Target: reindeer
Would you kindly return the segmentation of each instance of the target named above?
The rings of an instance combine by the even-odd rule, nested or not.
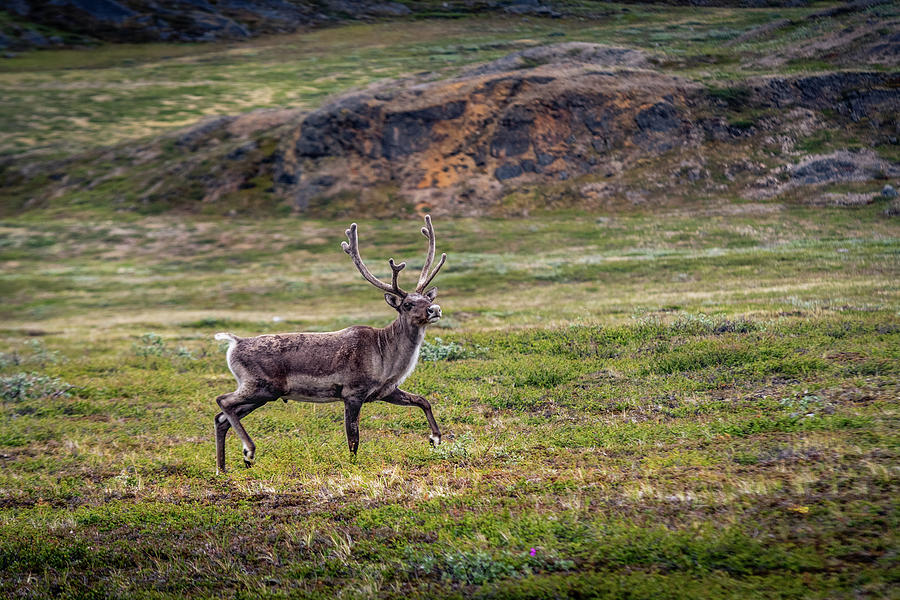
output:
[[[399,313],[393,323],[381,329],[364,326],[352,326],[338,331],[323,333],[289,333],[240,338],[229,333],[216,333],[215,340],[228,340],[227,363],[237,382],[237,390],[216,397],[216,402],[221,410],[214,419],[215,427],[217,472],[225,470],[225,437],[229,428],[233,428],[243,444],[244,465],[249,468],[255,459],[255,445],[241,423],[242,418],[266,403],[280,399],[320,403],[343,401],[346,436],[350,452],[355,458],[359,443],[359,416],[363,403],[382,401],[402,406],[417,406],[423,410],[431,431],[429,438],[432,445],[440,444],[441,435],[429,402],[423,397],[403,391],[399,387],[415,368],[427,326],[441,319],[441,307],[435,303],[437,288],[426,289],[444,264],[447,254],[442,254],[438,266],[431,270],[435,254],[435,237],[430,216],[426,216],[422,232],[428,239],[427,256],[414,292],[406,292],[398,286],[398,275],[406,266],[405,261],[396,265],[391,257],[392,282],[388,284],[374,277],[360,258],[356,222],[345,231],[349,242],[342,242],[341,246],[367,281],[384,292],[385,301]]]

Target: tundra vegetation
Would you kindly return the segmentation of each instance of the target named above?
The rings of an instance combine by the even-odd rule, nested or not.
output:
[[[395,315],[340,251],[348,218],[297,218],[238,197],[223,209],[173,213],[119,209],[102,199],[111,193],[138,194],[131,181],[113,174],[100,186],[29,207],[26,199],[56,173],[38,169],[5,196],[0,238],[0,589],[9,597],[520,598],[586,597],[782,598],[889,597],[897,585],[898,410],[900,403],[900,251],[897,221],[885,215],[884,180],[840,183],[824,192],[866,194],[875,200],[850,206],[803,205],[800,190],[756,201],[707,192],[659,207],[647,202],[594,209],[531,210],[528,217],[440,218],[440,247],[450,257],[439,278],[444,317],[429,330],[416,368],[403,387],[430,400],[442,428],[443,444],[429,448],[421,410],[373,402],[361,410],[361,449],[354,460],[346,450],[341,404],[278,403],[245,418],[259,449],[253,469],[242,469],[240,440],[227,437],[228,475],[215,473],[214,398],[234,388],[218,330],[244,336],[287,331],[329,331],[355,324],[386,326]],[[625,44],[668,53],[673,71],[709,81],[751,73],[808,72],[823,65],[802,56],[772,67],[760,59],[820,33],[828,20],[803,18],[824,7],[747,9],[608,5],[608,20],[492,18],[358,25],[234,44],[114,46],[28,53],[0,63],[2,146],[6,159],[31,147],[36,164],[180,125],[205,115],[278,105],[315,108],[332,92],[425,68],[441,73],[516,50],[528,40],[568,39]],[[366,256],[421,262],[421,238],[408,235],[417,219],[352,217],[366,233]],[[819,132],[798,140],[816,153],[849,148],[858,130]],[[896,162],[896,145],[875,148],[883,159]],[[787,19],[766,35],[738,36]]]

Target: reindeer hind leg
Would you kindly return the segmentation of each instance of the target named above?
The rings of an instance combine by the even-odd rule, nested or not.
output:
[[[255,452],[256,446],[242,425],[240,419],[267,402],[278,398],[269,394],[249,393],[240,389],[232,394],[226,394],[218,397],[217,402],[228,422],[242,442],[245,467],[250,467],[255,459]]]

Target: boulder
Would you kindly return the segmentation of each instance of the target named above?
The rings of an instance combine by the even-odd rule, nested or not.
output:
[[[872,151],[851,152],[847,151],[840,151],[825,155],[812,155],[789,168],[789,175],[792,183],[804,185],[872,180],[887,176],[891,177],[900,176],[900,167],[880,158]]]

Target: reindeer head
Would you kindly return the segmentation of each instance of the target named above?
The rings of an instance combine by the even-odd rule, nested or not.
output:
[[[433,302],[437,295],[437,287],[424,291],[440,270],[446,259],[446,254],[442,253],[438,266],[431,271],[435,253],[435,236],[430,216],[425,215],[426,226],[421,229],[429,243],[426,259],[414,292],[407,292],[398,287],[398,275],[406,266],[405,261],[395,265],[393,258],[389,259],[389,264],[392,270],[392,281],[390,285],[374,277],[362,261],[358,247],[357,224],[353,223],[345,232],[349,241],[341,244],[343,250],[350,255],[360,273],[374,286],[386,292],[384,296],[387,303],[398,311],[400,319],[415,327],[422,327],[441,319],[441,307]]]

